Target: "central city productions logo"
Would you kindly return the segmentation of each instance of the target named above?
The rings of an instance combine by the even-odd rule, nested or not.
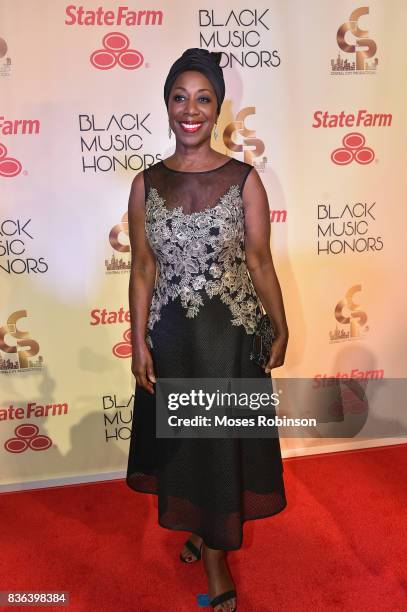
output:
[[[236,115],[235,120],[227,124],[223,132],[223,141],[226,147],[232,152],[243,153],[244,162],[250,164],[259,172],[265,172],[270,163],[264,154],[265,148],[265,144],[260,138],[256,137],[256,131],[248,128],[245,124],[246,118],[251,115],[255,115],[256,110],[255,107],[244,107]],[[270,210],[270,221],[273,223],[286,222],[287,218],[287,210],[274,208]]]
[[[336,326],[334,331],[329,332],[330,339],[330,343],[349,340],[355,340],[366,334],[369,329],[367,322],[367,314],[358,307],[361,305],[354,303],[353,298],[354,294],[361,291],[361,285],[359,284],[351,287],[345,294],[345,298],[339,301],[335,308],[335,318],[337,322],[348,327],[348,329],[341,329]]]
[[[365,144],[365,138],[361,133],[355,132],[351,132],[344,136],[342,140],[343,147],[336,148],[331,154],[331,160],[338,165],[346,165],[354,161],[362,165],[366,165],[372,162],[375,158],[375,154],[372,148],[364,146]]]
[[[113,32],[105,35],[102,40],[103,49],[95,50],[90,57],[90,61],[95,68],[102,70],[108,70],[118,65],[123,68],[129,70],[134,70],[138,68],[143,64],[144,58],[140,51],[129,48],[130,40],[125,34],[118,32]]]
[[[263,156],[262,161],[256,161],[264,152],[265,146],[263,141],[256,137],[256,131],[245,127],[245,119],[249,116],[255,114],[255,107],[245,107],[236,114],[236,119],[228,124],[225,128],[223,134],[223,139],[224,143],[229,150],[235,152],[244,153],[244,162],[248,163],[259,169],[264,168],[267,163],[267,158]],[[235,142],[234,137],[235,133],[240,137],[241,143]]]
[[[51,438],[43,434],[39,434],[39,428],[36,424],[20,424],[14,429],[15,437],[9,438],[4,444],[5,450],[11,453],[21,453],[29,449],[36,451],[46,450],[51,447],[52,443]]]
[[[6,40],[0,37],[0,77],[5,77],[10,75],[11,69],[11,58],[7,56],[8,48]]]
[[[0,142],[0,176],[7,177],[12,177],[16,176],[20,173],[22,169],[22,165],[16,158],[7,156],[7,148]]]
[[[371,62],[367,61],[375,55],[377,48],[375,41],[367,37],[370,31],[359,28],[359,19],[364,15],[369,14],[369,7],[359,7],[352,12],[348,21],[342,24],[338,29],[336,38],[339,49],[348,54],[354,54],[355,60],[351,61],[342,58],[339,50],[337,60],[331,59],[331,74],[343,74],[356,73],[361,74],[375,71],[378,64],[378,58],[374,58]],[[345,41],[345,36],[349,31],[356,39],[353,45]]]
[[[41,369],[43,366],[43,357],[39,355],[34,362],[31,358],[39,354],[39,343],[29,337],[29,331],[22,331],[17,328],[17,322],[21,319],[27,317],[27,310],[14,311],[8,318],[6,325],[0,327],[0,372],[9,372],[36,369]],[[8,335],[16,339],[16,343],[12,345],[7,344],[5,337]],[[18,360],[8,358],[3,358],[2,354],[17,356]]]
[[[130,253],[128,222],[128,212],[126,211],[121,218],[121,222],[113,226],[109,234],[109,240],[110,244],[114,250],[119,253]],[[119,257],[113,252],[110,260],[105,259],[105,264],[106,274],[116,274],[130,271],[131,263],[128,257],[127,258]],[[125,237],[125,243],[122,242],[123,237]]]

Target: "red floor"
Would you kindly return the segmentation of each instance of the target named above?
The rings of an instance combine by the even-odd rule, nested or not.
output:
[[[282,513],[270,518],[246,523],[244,548],[229,555],[229,561],[238,589],[238,610],[242,612],[349,611],[407,611],[407,543],[406,522],[407,494],[407,444],[366,450],[286,459],[284,463],[288,505]],[[202,563],[187,565],[178,562],[178,553],[186,533],[166,530],[156,525],[156,498],[131,491],[123,481],[101,483],[6,494],[0,496],[1,535],[0,590],[62,590],[70,592],[72,611],[124,612],[197,611],[196,594],[206,592]],[[50,611],[64,608],[49,606]]]

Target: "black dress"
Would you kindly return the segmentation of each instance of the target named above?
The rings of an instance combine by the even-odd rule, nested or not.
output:
[[[247,270],[244,248],[244,209],[241,194],[252,165],[232,159],[212,171],[186,172],[169,169],[160,161],[144,171],[145,199],[145,231],[157,260],[157,274],[146,332],[146,340],[151,350],[156,378],[243,378],[270,377],[249,358],[255,327],[262,313],[261,305]],[[155,437],[155,396],[136,386],[126,482],[133,490],[158,495],[158,521],[162,527],[193,532],[201,536],[209,547],[230,550],[241,548],[244,521],[271,516],[281,511],[286,503],[279,437],[259,439],[213,438],[170,439]]]

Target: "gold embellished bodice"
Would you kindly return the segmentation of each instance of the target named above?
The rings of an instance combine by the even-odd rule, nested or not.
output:
[[[227,163],[217,169],[201,172],[185,172],[168,169],[161,161],[144,171],[146,199],[145,204],[145,228],[147,237],[157,259],[157,273],[148,320],[146,339],[152,348],[153,344],[150,333],[161,317],[161,309],[168,301],[179,297],[187,318],[198,317],[205,293],[210,298],[216,296],[230,308],[232,325],[242,325],[248,334],[253,334],[262,313],[259,299],[255,291],[247,269],[244,246],[244,209],[242,197],[243,186],[252,166],[231,158]]]

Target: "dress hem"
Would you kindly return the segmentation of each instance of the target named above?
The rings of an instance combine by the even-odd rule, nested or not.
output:
[[[284,503],[279,509],[272,513],[244,518],[241,521],[242,528],[245,522],[253,520],[257,520],[269,518],[278,514],[284,510],[287,506],[287,501],[284,497]],[[158,524],[163,528],[173,531],[182,531],[191,532],[195,534],[204,539],[203,535],[199,533],[191,527],[178,527],[166,525],[161,522],[159,517],[158,520]],[[224,550],[229,551],[240,550],[242,546],[243,542],[243,538],[242,538],[238,547],[211,546],[206,542],[205,543],[209,548],[213,548],[219,550]],[[156,495],[158,498],[158,492],[151,490],[139,489],[129,483],[126,478],[126,483],[129,488],[137,492],[142,493]]]

